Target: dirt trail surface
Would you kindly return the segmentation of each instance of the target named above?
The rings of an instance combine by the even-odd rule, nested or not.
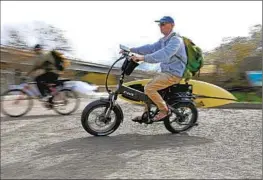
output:
[[[162,123],[156,123],[146,127],[130,120],[134,116],[139,115],[143,107],[132,105],[119,101],[124,112],[125,118],[119,129],[108,137],[94,137],[90,135],[82,128],[80,120],[81,112],[90,101],[83,99],[79,110],[70,116],[61,116],[56,114],[51,110],[47,110],[37,104],[30,113],[21,118],[12,118],[1,116],[1,178],[33,179],[62,178],[60,179],[79,178],[85,179],[90,178],[110,179],[117,178],[123,179],[127,178],[196,179],[229,178],[240,179],[258,179],[262,178],[262,110],[199,109],[199,126],[195,127],[188,132],[178,135],[172,135],[165,129]]]

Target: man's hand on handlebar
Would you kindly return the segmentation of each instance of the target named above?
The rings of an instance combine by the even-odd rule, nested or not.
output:
[[[135,62],[144,61],[144,56],[140,56],[132,55],[130,56],[129,56],[131,60]],[[131,51],[126,51],[122,49],[121,50],[119,53],[119,54],[123,54],[128,53],[126,54],[127,56],[130,52]]]
[[[144,61],[144,56],[139,57],[137,56],[133,56],[135,55],[131,56],[131,59],[135,62]]]

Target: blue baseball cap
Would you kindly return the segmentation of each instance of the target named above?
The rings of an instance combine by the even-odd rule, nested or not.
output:
[[[168,16],[166,16],[162,17],[160,20],[156,20],[155,22],[164,23],[173,23],[174,25],[174,21],[172,17]]]

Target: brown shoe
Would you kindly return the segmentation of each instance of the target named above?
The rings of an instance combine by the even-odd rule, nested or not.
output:
[[[136,116],[136,117],[132,119],[132,121],[137,122],[142,122],[143,119],[148,117],[146,117],[147,113],[146,115],[147,112],[145,112],[140,116]]]
[[[137,122],[143,121],[142,120],[142,116],[138,116],[134,118],[133,117],[132,121]]]

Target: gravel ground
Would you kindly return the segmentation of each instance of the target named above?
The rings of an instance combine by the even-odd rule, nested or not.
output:
[[[124,179],[132,178],[193,179],[262,179],[262,110],[199,109],[199,126],[195,127],[186,133],[175,135],[170,134],[164,127],[161,122],[146,126],[130,121],[132,117],[139,115],[143,108],[139,106],[132,105],[119,101],[124,112],[125,117],[124,122],[115,132],[108,137],[94,137],[90,135],[82,128],[80,120],[81,112],[89,101],[83,100],[79,110],[71,116],[61,116],[56,114],[51,110],[47,110],[37,104],[31,112],[23,117],[17,118],[1,117],[1,178],[24,179],[41,179],[54,178],[59,179],[80,178],[85,179],[90,178],[111,179],[115,178]]]

